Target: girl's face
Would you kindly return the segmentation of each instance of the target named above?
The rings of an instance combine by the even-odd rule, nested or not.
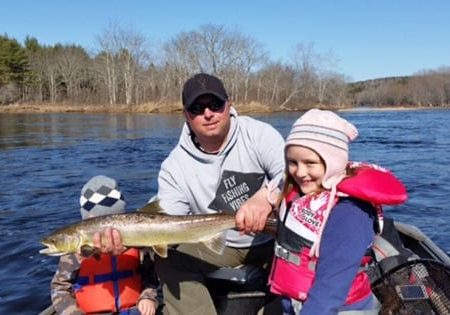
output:
[[[303,194],[308,194],[322,191],[322,181],[326,171],[325,165],[320,156],[314,151],[305,147],[294,145],[290,145],[286,151],[286,161],[289,175],[293,178]]]

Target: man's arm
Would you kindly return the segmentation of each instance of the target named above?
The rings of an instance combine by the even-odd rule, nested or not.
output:
[[[272,211],[272,206],[267,199],[268,190],[265,186],[255,193],[252,197],[242,204],[239,210],[237,211],[235,219],[237,229],[248,234],[249,233],[256,233],[261,232],[264,228],[268,217]]]
[[[170,157],[162,163],[158,176],[158,195],[157,195],[160,205],[164,212],[170,215],[186,215],[191,214],[189,200],[187,200],[186,196],[181,187],[182,177],[182,172],[179,168],[179,163],[174,163],[173,159]]]
[[[268,179],[276,188],[282,179],[285,166],[284,159],[284,141],[281,135],[271,126],[265,123],[257,122],[260,125],[255,134],[255,141],[256,151],[258,155],[258,159],[264,170],[267,175]],[[273,208],[271,201],[276,200],[278,196],[277,191],[270,189],[266,186],[259,190],[240,207],[236,214],[236,227],[241,231],[247,233],[257,233],[263,231],[267,219]]]

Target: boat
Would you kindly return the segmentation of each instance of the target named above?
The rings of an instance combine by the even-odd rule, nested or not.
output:
[[[399,237],[403,251],[389,255],[372,269],[372,289],[381,304],[379,314],[383,315],[400,314],[411,314],[450,315],[450,257],[417,227],[396,221],[394,225]]]
[[[450,315],[450,256],[438,246],[417,227],[406,223],[385,220],[385,225],[393,224],[394,229],[386,229],[393,231],[398,243],[395,247],[395,252],[390,254],[382,260],[382,264],[369,265],[367,270],[372,283],[372,288],[380,303],[380,314],[417,314]],[[236,268],[222,268],[208,275],[207,283],[215,304],[218,315],[229,315],[233,314],[248,315],[276,315],[281,314],[279,298],[270,293],[266,284],[267,274],[257,267],[247,265]],[[40,315],[55,315],[54,309],[50,306],[40,313]],[[388,239],[393,237],[388,235]]]

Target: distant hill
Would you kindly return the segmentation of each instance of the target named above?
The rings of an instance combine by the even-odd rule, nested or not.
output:
[[[347,85],[347,91],[350,101],[353,106],[371,106],[378,107],[391,106],[396,107],[400,106],[415,107],[450,107],[450,71],[447,70],[429,71],[421,74],[409,76],[387,77],[349,83]]]
[[[394,76],[390,77],[386,77],[380,78],[361,81],[359,81],[348,83],[349,91],[360,91],[366,88],[375,87],[379,86],[383,84],[407,84],[408,82],[412,77],[413,76]]]

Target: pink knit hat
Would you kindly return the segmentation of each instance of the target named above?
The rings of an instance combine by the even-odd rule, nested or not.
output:
[[[292,145],[296,145],[306,147],[312,149],[324,160],[326,167],[326,171],[322,182],[323,188],[330,189],[338,183],[345,175],[345,170],[349,159],[348,148],[348,144],[357,137],[358,131],[354,125],[332,112],[327,110],[311,109],[301,116],[294,124],[287,138],[285,147]]]

